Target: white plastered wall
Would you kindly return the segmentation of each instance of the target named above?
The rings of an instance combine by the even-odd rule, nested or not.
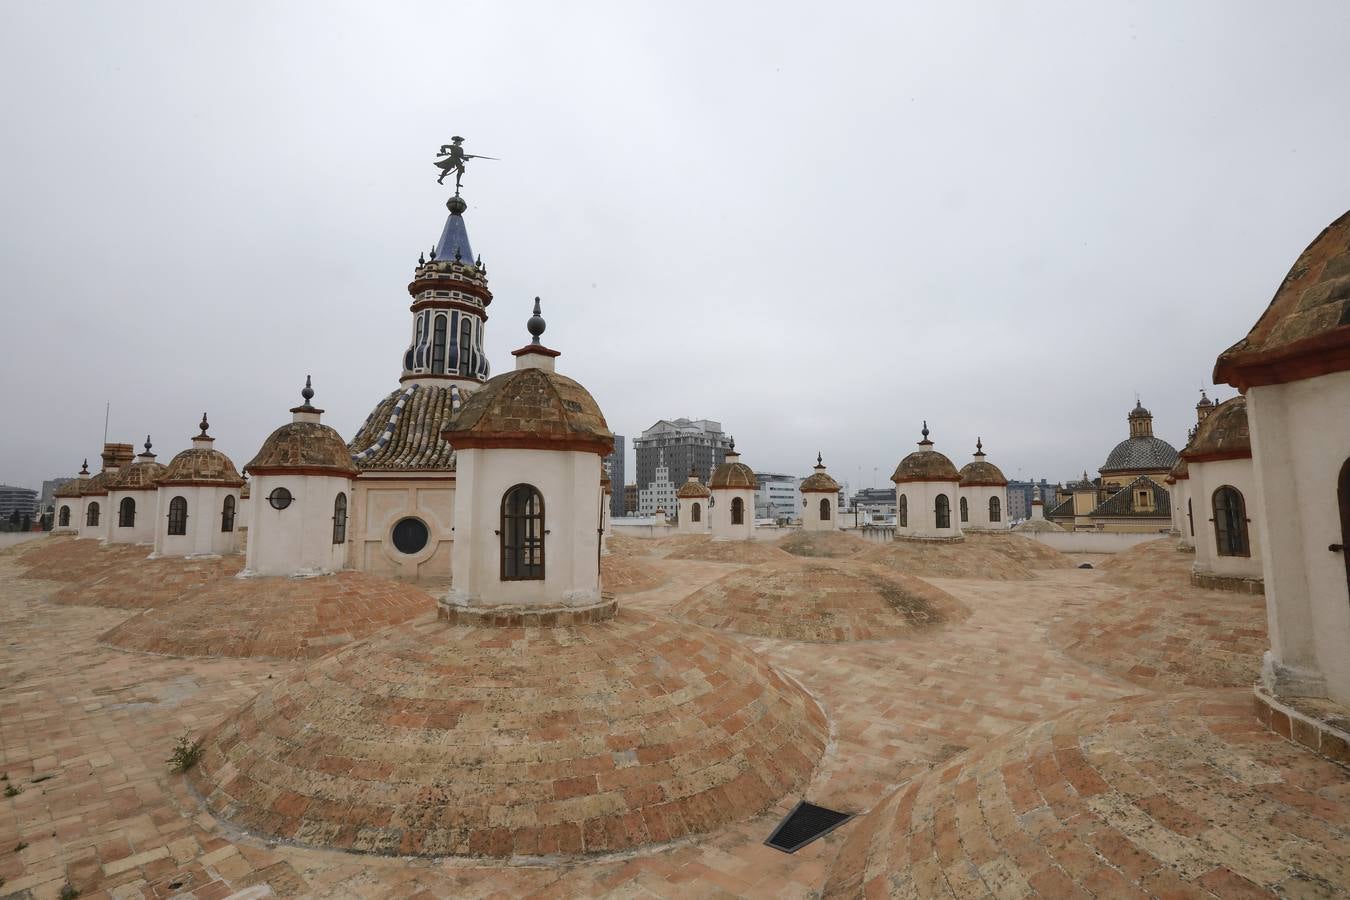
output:
[[[1192,504],[1195,533],[1194,543],[1195,553],[1194,572],[1240,578],[1261,578],[1263,574],[1261,557],[1264,530],[1259,513],[1260,497],[1256,487],[1252,459],[1232,459],[1189,463],[1189,484],[1194,493]],[[1242,495],[1246,511],[1250,557],[1218,555],[1212,494],[1224,484],[1236,488]]]
[[[677,529],[679,533],[698,534],[704,534],[709,533],[711,520],[707,497],[690,498],[686,497],[677,498],[678,508],[678,516]],[[700,511],[700,521],[693,521],[693,508],[695,504],[699,505]]]
[[[959,520],[958,482],[903,482],[896,485],[897,515],[895,537],[946,538],[960,537],[962,533]],[[948,528],[938,528],[936,524],[936,498],[940,495],[947,495],[950,511]],[[901,527],[898,510],[900,495],[906,496],[908,509],[907,524]]]
[[[79,525],[83,520],[84,506],[82,497],[61,498],[57,497],[54,503],[53,534],[79,534]],[[60,513],[62,506],[69,507],[70,513],[67,526],[60,526]]]
[[[453,603],[475,606],[584,606],[600,601],[599,557],[601,522],[600,470],[594,453],[581,451],[502,448],[457,450],[457,483],[454,514],[455,539],[452,555],[453,587],[447,599]],[[502,498],[510,488],[522,483],[530,484],[542,495],[544,508],[544,579],[508,581],[501,579],[500,519]]]
[[[1009,527],[1007,514],[1008,508],[1006,488],[1002,486],[981,485],[959,487],[959,494],[967,500],[969,515],[968,521],[960,524],[962,530],[1005,530]],[[999,521],[991,521],[989,517],[989,502],[991,497],[997,497],[999,505]]]
[[[248,527],[245,575],[277,575],[300,576],[328,574],[344,569],[348,542],[333,543],[335,499],[340,492],[348,495],[348,523],[350,532],[351,480],[338,475],[298,474],[256,474],[252,482],[250,512]],[[279,486],[291,492],[292,502],[284,509],[276,510],[266,498]]]
[[[111,543],[152,544],[154,540],[154,535],[156,504],[156,490],[110,491],[108,498],[110,509],[107,541]],[[129,497],[135,505],[134,521],[131,527],[121,527],[121,508],[123,499]]]
[[[218,485],[161,485],[155,493],[154,522],[154,557],[171,556],[175,557],[225,555],[234,552],[236,547],[236,535],[234,531],[226,532],[221,531],[221,515],[225,496],[234,496],[236,504],[235,528],[238,524],[238,487]],[[170,502],[177,496],[183,496],[187,502],[186,534],[180,535],[168,535],[168,517]]]
[[[1340,372],[1281,385],[1249,388],[1247,394],[1256,488],[1262,499],[1258,513],[1266,539],[1262,553],[1271,647],[1263,675],[1269,688],[1286,695],[1327,696],[1339,704],[1350,705],[1350,596],[1343,552],[1330,552],[1330,545],[1344,543],[1337,499],[1337,480],[1350,448],[1350,372]]]
[[[78,524],[78,533],[80,538],[106,539],[109,498],[107,494],[97,494],[83,497]],[[98,523],[92,526],[86,523],[90,507],[96,503],[98,507]]]
[[[710,512],[710,528],[714,540],[752,540],[754,536],[755,509],[754,490],[746,488],[718,488],[713,490],[713,501]],[[743,503],[742,523],[732,525],[732,510],[733,500],[739,497]]]
[[[1169,486],[1172,511],[1173,528],[1177,531],[1180,545],[1191,549],[1195,548],[1194,527],[1190,513],[1191,494],[1189,477],[1176,480],[1175,484]]]
[[[409,578],[443,578],[450,575],[454,538],[455,477],[427,478],[382,477],[377,473],[364,473],[353,482],[349,523],[349,549],[348,565],[352,568],[377,574]],[[404,554],[393,545],[392,536],[394,526],[405,518],[416,518],[427,526],[429,536],[426,547],[413,554]]]
[[[803,531],[811,532],[836,530],[840,527],[837,492],[820,492],[808,491],[803,493],[804,504],[801,517]],[[822,520],[820,506],[823,499],[829,504],[829,517]]]

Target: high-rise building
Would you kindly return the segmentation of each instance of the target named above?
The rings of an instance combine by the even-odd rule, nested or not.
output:
[[[625,437],[615,433],[613,450],[604,460],[605,471],[608,473],[611,483],[610,512],[611,517],[622,517],[624,513],[624,489],[626,482]]]
[[[1008,505],[1007,518],[1011,521],[1029,518],[1031,511],[1031,504],[1033,497],[1033,488],[1039,484],[1042,500],[1048,502],[1055,497],[1055,486],[1047,483],[1046,479],[1042,478],[1038,481],[1022,481],[1018,480],[1010,481],[1007,486],[1007,501]]]
[[[54,497],[56,489],[69,481],[73,480],[74,476],[68,477],[61,477],[45,480],[43,483],[39,499],[39,509],[45,511],[50,507],[54,506]]]
[[[794,520],[801,518],[801,494],[799,490],[800,479],[795,476],[777,473],[755,472],[758,486],[755,493],[756,517],[780,520]]]
[[[649,489],[656,478],[657,466],[665,466],[672,482],[684,483],[691,469],[705,485],[712,470],[723,462],[731,441],[717,421],[680,418],[673,420],[660,420],[633,440],[635,452],[635,482],[640,490]],[[666,509],[673,511],[673,506]]]
[[[659,457],[658,464],[655,468],[651,482],[638,488],[638,515],[651,516],[662,510],[669,518],[677,512],[676,495],[677,487],[673,480],[670,470]]]
[[[622,488],[623,504],[623,516],[637,515],[638,506],[638,489],[636,484],[624,484]]]
[[[18,487],[7,485],[0,485],[0,522],[8,522],[15,513],[20,517],[34,517],[37,511],[38,493],[35,489]]]

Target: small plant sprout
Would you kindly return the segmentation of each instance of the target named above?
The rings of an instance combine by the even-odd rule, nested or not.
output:
[[[202,741],[190,741],[189,732],[185,731],[178,739],[167,761],[173,773],[184,773],[193,767],[199,759],[202,751]]]

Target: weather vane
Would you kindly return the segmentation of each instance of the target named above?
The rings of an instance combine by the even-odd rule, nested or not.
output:
[[[434,165],[442,170],[438,180],[438,184],[443,184],[445,179],[453,172],[455,176],[455,193],[457,197],[460,192],[462,177],[465,170],[465,162],[469,159],[498,159],[493,157],[465,153],[462,146],[464,138],[460,136],[453,136],[450,144],[443,144],[437,154],[441,158],[435,161]]]

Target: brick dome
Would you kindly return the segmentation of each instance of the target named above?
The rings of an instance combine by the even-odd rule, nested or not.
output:
[[[290,472],[354,476],[360,471],[353,461],[346,444],[336,430],[320,422],[294,421],[275,429],[264,442],[256,455],[244,468],[250,475],[275,474]]]
[[[815,701],[736,640],[669,620],[621,610],[614,618],[589,624],[521,628],[426,621],[394,628],[331,654],[279,680],[206,736],[201,760],[189,775],[212,814],[270,839],[392,855],[483,857],[497,859],[565,858],[625,851],[701,833],[759,814],[808,784],[826,745],[828,725]]]
[[[818,452],[818,458],[813,474],[804,479],[799,486],[799,491],[803,493],[826,493],[837,494],[841,486],[827,473],[821,456]]]
[[[53,496],[59,498],[75,498],[81,496],[81,489],[82,479],[76,478],[67,481],[60,485],[54,492]]]
[[[724,462],[715,468],[709,482],[709,487],[713,489],[744,489],[755,490],[758,486],[757,479],[752,469],[739,461],[740,455],[735,449],[733,440]]]
[[[982,460],[978,460],[968,463],[959,470],[960,485],[964,487],[979,486],[990,486],[999,487],[1008,485],[1007,479],[996,465]]]
[[[709,488],[696,480],[687,480],[677,491],[676,498],[705,498],[711,496],[711,492]]]
[[[613,449],[613,436],[597,403],[584,387],[572,379],[541,367],[525,367],[495,376],[470,394],[444,430],[443,437],[456,449],[479,447],[510,447],[583,450],[605,456]]]
[[[1252,454],[1248,424],[1246,396],[1238,395],[1221,403],[1200,423],[1194,436],[1183,453],[1183,461],[1198,462],[1223,459],[1250,458]]]
[[[121,491],[142,491],[154,489],[167,470],[166,466],[155,461],[155,457],[151,450],[151,444],[147,435],[144,453],[137,456],[131,464],[122,468],[109,489]]]
[[[676,605],[673,616],[695,624],[775,639],[817,642],[889,639],[906,636],[968,617],[969,609],[944,591],[909,576],[862,563],[840,560],[827,562],[795,560],[743,568],[709,584]]]
[[[923,449],[909,454],[899,464],[891,477],[892,482],[898,483],[935,481],[948,482],[960,482],[960,476],[956,468],[949,458],[937,451],[930,449]]]
[[[159,485],[213,485],[238,487],[245,483],[233,463],[225,454],[213,448],[214,439],[208,433],[209,424],[205,412],[199,425],[200,433],[192,438],[192,446],[176,455],[167,466],[160,480]]]
[[[118,473],[104,470],[85,480],[78,481],[79,496],[104,495],[108,493],[110,483],[116,479]]]

